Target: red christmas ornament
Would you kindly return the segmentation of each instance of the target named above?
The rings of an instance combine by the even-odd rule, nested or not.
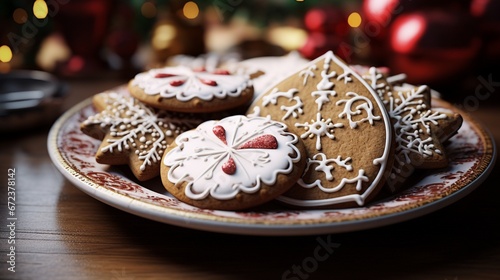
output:
[[[107,46],[115,53],[119,56],[124,59],[128,59],[134,55],[138,47],[139,43],[139,36],[132,31],[125,29],[121,29],[119,30],[115,30],[111,32],[107,39]]]
[[[326,6],[328,7],[323,7],[313,8],[306,13],[304,17],[304,23],[307,30],[313,32],[318,32],[326,34],[335,34],[338,36],[347,36],[349,32],[349,28],[347,22],[347,18],[342,10],[334,7]]]
[[[392,71],[396,73],[400,72],[407,73],[409,82],[418,84],[440,82],[460,74],[467,70],[477,56],[480,45],[480,39],[476,34],[473,20],[468,14],[438,10],[415,12],[402,15],[395,19],[390,29],[388,40],[389,48],[393,52],[388,58]]]
[[[305,43],[299,50],[302,55],[309,59],[313,59],[331,50],[336,51],[341,43],[342,42],[347,42],[350,29],[347,23],[347,18],[342,10],[334,7],[326,6],[328,7],[319,7],[309,10],[304,17],[304,24],[309,33]]]
[[[479,24],[479,31],[483,39],[483,47],[481,51],[481,56],[485,64],[497,65],[500,60],[500,1],[486,0],[471,0],[470,12]]]

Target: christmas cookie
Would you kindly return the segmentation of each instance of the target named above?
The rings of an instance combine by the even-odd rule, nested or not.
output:
[[[415,169],[423,169],[442,168],[448,166],[448,161],[443,143],[456,133],[462,124],[462,117],[457,113],[445,109],[431,108],[431,89],[426,86],[414,86],[402,83],[402,75],[390,76],[373,67],[363,73],[363,78],[367,80],[383,101],[388,112],[394,127],[396,149],[394,162],[387,183],[389,190],[393,192],[399,189]]]
[[[169,192],[183,202],[202,208],[229,210],[237,210],[252,207],[273,199],[289,189],[301,176],[305,167],[304,146],[298,136],[287,131],[287,127],[282,123],[259,117],[249,118],[240,115],[236,115],[217,121],[208,121],[203,123],[194,130],[183,133],[176,138],[175,142],[165,153],[161,167],[161,176],[163,184]]]
[[[247,114],[254,116],[269,116],[273,119],[284,122],[292,132],[300,135],[306,147],[308,158],[304,175],[292,189],[278,198],[282,202],[301,207],[334,207],[362,205],[374,197],[384,184],[386,169],[392,165],[392,129],[389,117],[383,104],[369,84],[354,71],[332,53],[332,51],[305,65],[302,69],[271,88],[253,103]]]
[[[164,109],[179,112],[219,112],[238,107],[248,103],[253,98],[253,87],[248,75],[243,75],[233,74],[226,70],[220,69],[207,70],[203,68],[194,69],[184,66],[157,68],[136,75],[129,83],[129,89],[132,95],[139,100],[155,108]]]
[[[159,175],[161,158],[168,145],[181,133],[197,126],[202,120],[194,116],[157,110],[147,106],[126,94],[111,91],[98,94],[93,97],[93,104],[99,112],[82,122],[81,129],[85,134],[102,141],[96,155],[96,161],[103,164],[116,165],[129,165],[131,170],[138,180],[142,181],[147,180]]]

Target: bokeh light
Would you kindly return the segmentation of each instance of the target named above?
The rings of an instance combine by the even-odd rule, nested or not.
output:
[[[194,19],[198,17],[199,13],[199,9],[198,5],[194,2],[192,1],[186,2],[183,8],[183,13],[186,18],[190,19]]]
[[[41,19],[43,19],[47,17],[48,13],[48,7],[45,1],[43,0],[36,0],[33,5],[33,12],[36,18]]]
[[[409,15],[407,16],[402,16],[394,22],[393,31],[394,29],[393,35],[391,39],[391,45],[394,50],[401,53],[408,53],[415,49],[417,44],[423,35],[426,29],[426,22],[422,15]]]
[[[0,46],[0,61],[4,63],[7,63],[11,61],[13,55],[11,50],[9,46],[5,45],[1,45],[3,46]]]
[[[356,28],[360,26],[361,25],[362,19],[360,14],[356,12],[352,12],[348,17],[348,23],[350,27]]]
[[[152,39],[152,44],[155,49],[160,50],[168,48],[171,44],[172,41],[176,35],[176,29],[173,25],[169,24],[160,24],[154,31]]]
[[[19,24],[23,24],[27,21],[28,17],[28,16],[27,12],[23,9],[22,8],[18,8],[14,10],[13,14],[13,18],[14,22],[15,22]]]
[[[141,13],[144,17],[149,18],[153,18],[155,17],[157,13],[157,9],[154,3],[147,1],[148,2],[144,2],[141,6]]]
[[[283,26],[281,27],[277,27],[270,29],[268,36],[270,42],[283,48],[288,51],[296,50],[305,44],[307,37],[307,32],[303,29],[292,27]]]

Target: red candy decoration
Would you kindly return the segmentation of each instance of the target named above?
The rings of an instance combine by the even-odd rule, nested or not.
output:
[[[175,80],[173,81],[172,81],[169,83],[170,85],[175,87],[183,85],[185,82],[186,81],[180,80]]]
[[[226,174],[231,175],[235,173],[236,171],[236,165],[234,159],[231,157],[230,156],[227,162],[226,162],[222,165],[222,169]]]
[[[217,125],[218,126],[214,126],[212,130],[215,135],[225,144],[227,145],[227,142],[225,134],[226,133],[224,127]]]
[[[253,139],[250,140],[242,144],[239,148],[240,149],[277,149],[278,145],[277,139],[274,136],[267,134],[266,135],[262,135]]]
[[[215,69],[213,72],[213,74],[220,75],[230,75],[230,72],[228,70],[222,69]]]
[[[201,79],[199,79],[202,83],[207,85],[210,86],[217,86],[217,82],[213,80]]]
[[[267,135],[262,135],[248,141],[239,146],[237,149],[277,149],[278,145],[277,140],[273,135],[265,134]],[[229,157],[228,161],[223,164],[222,167],[223,172],[229,175],[235,174],[236,170],[236,165],[234,159],[231,157]],[[218,125],[213,127],[212,131],[216,137],[220,139],[223,143],[227,145],[226,132],[223,126]]]
[[[166,78],[175,76],[177,75],[166,73],[158,73],[153,77],[156,78]]]

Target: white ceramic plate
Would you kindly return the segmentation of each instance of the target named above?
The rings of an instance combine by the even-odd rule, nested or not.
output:
[[[464,123],[458,134],[451,139],[447,149],[451,162],[448,168],[428,171],[415,175],[415,180],[403,191],[394,196],[376,201],[364,207],[333,210],[305,210],[289,209],[277,203],[271,203],[261,208],[251,211],[218,211],[201,209],[184,204],[168,194],[163,188],[159,179],[141,183],[137,182],[126,167],[112,167],[96,163],[94,156],[100,142],[81,133],[79,127],[80,123],[95,112],[89,99],[72,108],[59,118],[50,131],[48,139],[48,149],[52,160],[61,173],[77,187],[89,195],[105,203],[122,210],[139,216],[173,225],[202,230],[238,234],[267,235],[302,235],[335,233],[372,228],[408,220],[440,209],[462,198],[482,183],[493,167],[496,156],[494,144],[491,135],[464,113]],[[432,105],[446,107],[451,105],[436,99]]]

